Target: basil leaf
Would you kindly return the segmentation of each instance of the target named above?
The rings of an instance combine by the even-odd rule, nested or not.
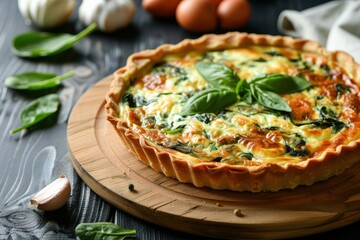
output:
[[[251,84],[255,84],[261,89],[277,93],[279,94],[292,93],[301,91],[312,86],[312,84],[303,78],[299,77],[289,76],[290,75],[272,73],[270,74],[266,74],[259,76],[255,77],[251,82]]]
[[[195,66],[200,75],[213,87],[216,88],[225,88],[230,90],[233,91],[236,87],[237,82],[240,80],[236,73],[230,69],[230,68],[223,64],[211,62],[197,62]]]
[[[246,80],[241,80],[237,83],[236,88],[236,93],[239,97],[240,95],[241,100],[243,100],[249,104],[251,104],[253,101],[251,92],[250,87]]]
[[[250,84],[251,93],[260,105],[264,106],[271,109],[287,112],[291,112],[292,110],[286,102],[277,94],[273,92],[264,90],[254,84]]]
[[[215,113],[227,106],[236,101],[237,97],[235,92],[224,89],[208,89],[199,92],[187,100],[179,114],[182,115],[193,115],[199,113]]]
[[[99,222],[95,223],[82,223],[77,226],[75,230],[76,235],[82,240],[99,240],[104,239],[121,240],[126,238],[127,237],[132,237],[136,235],[136,230],[133,230],[125,229],[113,223],[107,222]]]
[[[28,73],[24,73],[17,75],[11,76],[7,78],[4,80],[4,84],[6,87],[18,90],[40,90],[52,88],[59,86],[62,80],[70,77],[74,75],[73,71],[59,76],[53,73],[33,72],[26,72]]]
[[[55,55],[68,49],[95,30],[96,30],[97,26],[94,22],[85,29],[76,35],[69,34],[65,33],[55,34],[56,33],[32,32],[24,33],[17,36],[13,39],[12,46],[12,50],[14,54],[23,57],[39,57],[50,56]]]
[[[31,102],[21,111],[20,116],[19,116],[21,120],[23,125],[11,131],[12,134],[16,133],[24,129],[30,128],[45,119],[48,118],[57,112],[59,108],[60,102],[60,100],[57,94],[50,94],[39,98]]]

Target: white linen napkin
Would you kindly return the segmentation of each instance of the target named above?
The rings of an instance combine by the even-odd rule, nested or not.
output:
[[[303,11],[285,10],[281,12],[278,18],[278,30],[284,34],[296,37],[314,40],[319,42],[329,51],[341,50],[345,51],[354,57],[357,62],[360,63],[360,0],[353,0],[351,1],[332,1]]]

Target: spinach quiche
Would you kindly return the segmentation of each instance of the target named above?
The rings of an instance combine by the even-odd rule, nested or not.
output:
[[[137,158],[154,169],[181,182],[190,183],[198,187],[256,192],[292,189],[300,185],[310,185],[339,174],[360,161],[360,101],[359,96],[360,66],[345,52],[327,52],[316,42],[288,37],[250,34],[233,32],[220,35],[209,34],[196,39],[186,39],[175,45],[163,45],[154,50],[147,50],[131,55],[128,59],[126,66],[116,71],[109,91],[106,96],[107,117],[120,137]]]

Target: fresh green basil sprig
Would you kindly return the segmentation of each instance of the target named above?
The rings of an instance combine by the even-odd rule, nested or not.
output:
[[[275,110],[287,112],[291,112],[292,110],[284,100],[277,94],[282,94],[298,92],[308,88],[313,85],[301,77],[295,77],[283,74],[273,73],[263,74],[254,77],[248,82],[245,80],[241,80],[237,83],[236,92],[240,97],[242,99],[248,103],[251,104],[255,98],[257,103],[265,107]]]
[[[201,91],[189,98],[181,110],[180,115],[192,115],[198,113],[215,113],[227,106],[236,101],[237,97],[235,90],[237,82],[240,80],[236,73],[226,66],[222,64],[218,63],[208,62],[198,62],[195,66],[200,75],[207,81],[212,88]]]
[[[31,90],[29,91],[38,90],[42,90],[56,87],[60,85],[61,81],[74,75],[72,71],[59,76],[53,73],[37,72],[27,72],[9,77],[4,80],[4,84],[6,87],[18,90]]]
[[[100,240],[104,239],[121,240],[126,238],[127,237],[135,237],[136,233],[136,230],[131,230],[125,229],[113,223],[107,222],[98,222],[94,223],[82,223],[77,226],[75,230],[76,235],[82,240]]]
[[[199,73],[211,87],[210,89],[206,89],[199,92],[187,100],[180,113],[180,115],[191,115],[199,113],[215,113],[236,101],[238,96],[243,100],[249,104],[251,104],[256,101],[259,104],[265,107],[275,110],[287,112],[291,112],[291,109],[285,101],[278,94],[292,93],[301,91],[313,85],[301,77],[295,77],[283,74],[263,74],[256,76],[249,81],[241,80],[236,73],[223,64],[210,62],[198,62],[195,67]]]
[[[13,53],[19,56],[24,57],[30,57],[35,58],[55,55],[64,51],[70,48],[97,28],[97,24],[93,23],[76,35],[69,34],[65,33],[60,33],[32,32],[24,33],[17,36],[13,39],[12,44],[12,48]]]
[[[18,132],[24,129],[27,129],[33,127],[44,120],[49,118],[55,114],[56,114],[59,108],[60,104],[60,100],[57,94],[48,94],[33,101],[28,104],[21,112],[19,116],[22,122],[22,126],[12,130],[11,133],[13,134]]]

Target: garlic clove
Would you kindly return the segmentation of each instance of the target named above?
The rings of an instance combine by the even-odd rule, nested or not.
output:
[[[69,20],[75,8],[76,2],[75,0],[18,0],[18,7],[23,17],[25,18],[26,22],[31,23],[41,28],[48,28],[57,26],[62,24]]]
[[[75,8],[75,1],[73,0],[66,0],[68,1],[61,0],[53,1],[55,0],[51,1],[48,1],[48,4],[46,5],[46,9],[43,9],[44,11],[41,18],[39,18],[40,25],[46,28],[50,27],[54,27],[63,24],[69,20]]]
[[[30,0],[18,0],[18,7],[20,12],[25,19],[27,24],[30,24],[31,23],[31,19],[29,11]]]
[[[135,4],[133,0],[83,0],[79,8],[78,14],[80,21],[86,25],[90,25],[90,24],[95,22],[101,31],[106,32],[113,32],[130,24],[135,14],[136,10]]]
[[[38,192],[35,196],[30,199],[30,203],[40,209],[46,211],[51,211],[56,210],[60,208],[65,205],[68,200],[70,196],[71,190],[71,186],[69,180],[63,175],[60,176],[60,177],[48,185]]]
[[[98,16],[102,10],[103,0],[99,0],[89,1],[84,0],[79,7],[78,13],[79,17],[80,20],[87,26],[91,24],[92,23],[97,23],[98,26],[99,24],[97,20]]]
[[[129,25],[133,18],[135,14],[135,5],[132,0],[125,0],[120,1],[117,1],[116,6],[115,3],[110,2],[106,5],[104,7],[103,12],[103,16],[99,17],[103,26],[102,29],[105,32],[112,32],[117,30],[118,29],[123,28]]]

